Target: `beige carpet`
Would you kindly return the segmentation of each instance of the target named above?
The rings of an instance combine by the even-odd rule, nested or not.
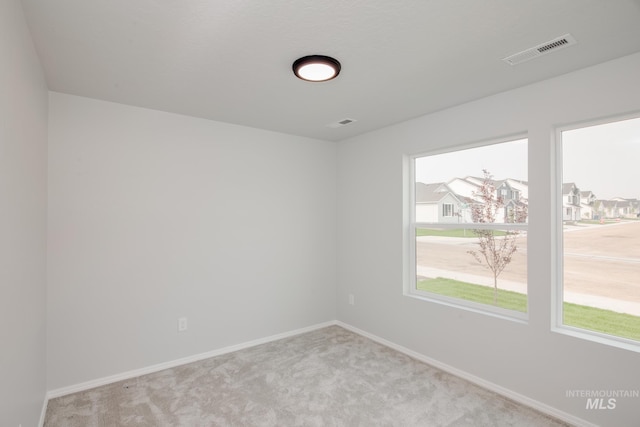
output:
[[[564,426],[568,425],[502,397],[337,326],[331,326],[323,329],[117,383],[51,400],[48,404],[45,427],[150,426],[464,426]]]

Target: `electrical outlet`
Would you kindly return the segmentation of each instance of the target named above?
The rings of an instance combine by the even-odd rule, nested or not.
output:
[[[188,329],[188,325],[187,318],[185,317],[180,317],[182,318],[178,318],[178,332],[182,332],[187,330]]]
[[[355,305],[355,299],[353,294],[349,294],[349,304],[351,305]]]

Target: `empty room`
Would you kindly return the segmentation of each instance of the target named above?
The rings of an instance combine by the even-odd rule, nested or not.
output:
[[[10,427],[53,426],[638,426],[640,413],[640,0],[449,1],[445,0],[268,1],[196,0],[7,0],[0,3],[0,322],[0,425]]]

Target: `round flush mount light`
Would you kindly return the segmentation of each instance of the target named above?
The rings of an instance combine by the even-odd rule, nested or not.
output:
[[[341,67],[340,63],[335,59],[327,56],[317,55],[311,55],[297,59],[292,66],[294,74],[300,79],[313,82],[321,82],[330,80],[336,77],[340,73]]]

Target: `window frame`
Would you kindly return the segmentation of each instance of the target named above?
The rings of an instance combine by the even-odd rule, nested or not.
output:
[[[556,126],[553,133],[554,137],[552,154],[554,167],[552,181],[551,208],[553,221],[551,229],[553,246],[552,251],[552,269],[553,273],[551,299],[551,331],[557,333],[609,346],[640,352],[640,341],[564,324],[564,239],[563,230],[564,218],[563,175],[564,165],[562,132],[619,122],[627,120],[640,118],[640,112],[635,113],[610,116],[602,118],[576,122]]]
[[[416,222],[415,210],[416,159],[423,157],[432,156],[488,146],[512,142],[526,139],[529,145],[528,133],[517,133],[503,138],[486,140],[470,144],[453,146],[442,149],[416,153],[404,156],[404,172],[405,189],[404,206],[405,230],[403,234],[404,246],[404,295],[410,297],[429,302],[474,312],[524,324],[528,323],[529,315],[529,303],[526,312],[516,311],[463,299],[450,297],[417,289],[417,263],[416,232],[417,228],[456,229],[462,228],[460,223],[438,223]],[[468,229],[483,229],[502,230],[509,229],[527,232],[529,225],[528,221],[524,223],[469,223]],[[529,292],[527,279],[527,302]],[[529,252],[527,249],[527,266],[529,263],[528,256]]]

